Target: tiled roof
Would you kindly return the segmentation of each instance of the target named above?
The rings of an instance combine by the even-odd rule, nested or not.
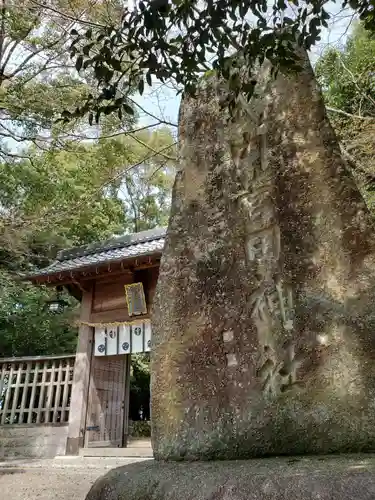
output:
[[[49,266],[28,277],[29,279],[71,271],[115,261],[120,261],[159,253],[163,252],[166,231],[166,228],[158,228],[150,230],[131,234],[105,241],[106,242],[92,244],[61,251],[58,255],[56,261]]]

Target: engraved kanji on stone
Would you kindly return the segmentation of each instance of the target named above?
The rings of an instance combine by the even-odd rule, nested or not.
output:
[[[270,258],[277,259],[279,258],[280,250],[280,232],[277,225],[272,225],[249,235],[246,244],[246,254],[249,261],[259,260],[269,255]]]
[[[270,318],[278,318],[286,331],[290,331],[293,329],[294,325],[293,321],[294,317],[293,300],[291,287],[284,286],[281,281],[278,281],[272,291],[267,292],[264,283],[254,292],[250,298],[250,302],[252,306],[251,316],[265,322]]]
[[[241,196],[241,204],[244,209],[248,212],[250,218],[251,218],[255,210],[261,210],[269,200],[270,195],[272,187],[270,180],[269,181],[262,184],[262,185],[255,188],[245,196]]]
[[[305,359],[305,355],[303,353],[295,354],[295,346],[292,341],[288,341],[283,347],[278,356],[275,351],[271,352],[272,356],[268,356],[257,371],[257,375],[263,383],[262,388],[265,395],[275,395],[281,392],[286,392],[304,389],[304,383],[300,380],[297,379],[297,370],[303,363]]]
[[[294,317],[293,300],[292,289],[288,286],[284,286],[282,282],[278,281],[275,286],[275,290],[267,296],[267,303],[271,314],[279,318],[285,330],[290,331],[292,330],[294,325],[293,322]]]
[[[255,318],[259,319],[263,321],[266,321],[269,315],[267,300],[265,292],[265,288],[263,284],[250,296],[250,304],[252,305],[252,309],[251,316]]]

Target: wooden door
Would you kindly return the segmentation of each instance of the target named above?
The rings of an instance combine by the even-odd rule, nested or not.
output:
[[[116,356],[93,356],[91,370],[85,436],[85,447],[121,447],[124,445],[125,395],[127,367],[129,355],[118,355]]]

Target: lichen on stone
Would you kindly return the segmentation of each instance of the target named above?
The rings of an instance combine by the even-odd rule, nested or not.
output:
[[[373,450],[375,446],[375,377],[374,350],[375,244],[371,217],[341,157],[336,138],[326,115],[323,100],[305,53],[302,71],[271,78],[269,63],[262,70],[257,89],[249,103],[240,98],[230,120],[220,101],[226,90],[214,75],[209,75],[194,97],[185,96],[180,111],[180,164],[174,187],[171,215],[160,271],[153,313],[152,396],[153,445],[156,458],[170,460],[231,459],[273,455]]]

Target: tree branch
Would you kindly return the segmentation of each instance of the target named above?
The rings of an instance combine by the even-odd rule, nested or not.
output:
[[[97,140],[108,139],[120,136],[125,136],[140,132],[157,126],[160,124],[158,123],[148,125],[144,126],[128,131],[124,130],[119,132],[117,132],[110,134],[105,135],[101,135],[97,137],[91,137],[83,135],[69,134],[69,137],[73,137],[78,139],[87,140]]]
[[[31,165],[35,166],[34,165],[33,159],[30,156],[21,154],[11,153],[7,151],[4,151],[0,146],[0,156],[5,160],[10,157],[13,158],[17,159],[21,159],[30,161]]]
[[[149,145],[137,137],[129,133],[130,137],[137,142],[154,153],[159,154],[159,152]],[[178,158],[170,156],[164,153],[160,153],[161,155],[162,156],[168,160],[176,162]]]
[[[121,136],[129,136],[143,145],[155,153],[160,153],[139,139],[137,139],[131,135],[157,126],[160,124],[158,122],[153,124],[147,125],[134,129],[128,131],[124,130],[119,132],[115,132],[111,134],[101,135],[94,137],[78,134],[68,133],[59,137],[59,141],[74,139],[88,141],[94,140],[93,141],[109,139]],[[38,144],[37,141],[50,143],[52,139],[50,136],[42,136],[38,135],[32,136],[22,135],[13,131],[0,122],[0,127],[4,129],[7,133],[1,132],[0,130],[0,136],[10,138],[18,142],[25,142],[29,141],[34,143],[37,146],[42,149]],[[163,155],[167,158],[175,162],[176,158],[172,157],[168,157],[168,155]],[[28,121],[30,124],[38,126],[38,124],[29,120]],[[65,143],[61,142],[61,147],[65,147]],[[9,117],[1,121],[11,120]],[[17,121],[23,122],[26,120],[16,120]]]
[[[339,114],[341,114],[350,118],[354,118],[362,120],[371,121],[375,120],[375,117],[372,117],[357,115],[346,112],[342,110],[330,107],[326,107],[327,111]]]
[[[14,43],[10,48],[8,54],[7,54],[4,62],[1,67],[1,75],[4,75],[6,67],[14,51],[21,42],[21,40],[18,40],[14,42]],[[5,50],[4,53],[5,55]]]
[[[60,37],[60,38],[49,44],[44,47],[42,47],[34,52],[33,52],[26,57],[11,74],[7,75],[6,76],[7,80],[12,78],[25,68],[28,62],[33,58],[42,52],[46,50],[50,49],[54,47],[60,42],[62,41],[63,37]],[[47,61],[49,62],[55,58],[51,58]]]
[[[6,67],[13,53],[16,48],[21,42],[25,41],[27,37],[31,32],[33,30],[33,26],[31,26],[26,32],[23,36],[23,37],[15,41],[14,45],[11,47],[3,64],[1,68],[1,74],[4,79],[4,75]],[[36,15],[36,19],[41,18],[41,12],[40,12]],[[10,41],[7,47],[9,46],[11,42]]]
[[[352,165],[355,169],[363,174],[365,178],[365,185],[373,184],[375,180],[375,176],[373,175],[369,172],[353,157],[343,145],[342,143],[339,144],[341,152],[344,158],[346,158]]]
[[[2,0],[1,13],[0,12],[1,17],[0,32],[0,62],[2,61],[3,55],[5,36],[5,25],[6,9],[6,5],[5,0]]]
[[[160,171],[164,166],[165,168],[166,162],[163,163],[157,167],[147,179],[149,181],[156,175],[158,171]]]
[[[63,69],[61,68],[68,69],[72,69],[76,68],[74,66],[64,65],[48,66],[49,63],[57,58],[58,56],[51,58],[45,62],[45,64],[32,74],[26,79],[21,82],[24,86],[43,72],[52,70],[57,69]]]
[[[67,14],[42,3],[40,3],[35,0],[31,0],[31,2],[35,5],[39,6],[41,8],[48,10],[57,14],[65,18],[70,20],[81,24],[99,28],[101,29],[106,28],[106,26],[98,23],[94,23],[90,21],[86,21],[78,18],[76,18]]]
[[[134,215],[133,219],[134,227],[134,232],[138,232],[138,218],[137,209],[134,200],[132,191],[129,184],[129,180],[127,176],[125,178],[125,183],[126,187],[130,200],[131,205],[133,210]]]
[[[345,64],[340,54],[339,55],[338,53],[340,62],[345,71],[351,76],[352,80],[352,81],[361,95],[366,99],[370,101],[374,106],[375,104],[375,100],[371,98],[368,94],[361,89],[354,74],[352,72]]]
[[[152,118],[159,121],[159,123],[168,125],[174,127],[178,127],[178,125],[174,123],[168,121],[162,120],[154,115],[148,111],[147,111],[139,104],[132,99],[133,98],[128,97],[128,100],[131,102],[141,110],[141,111],[145,113]]]

